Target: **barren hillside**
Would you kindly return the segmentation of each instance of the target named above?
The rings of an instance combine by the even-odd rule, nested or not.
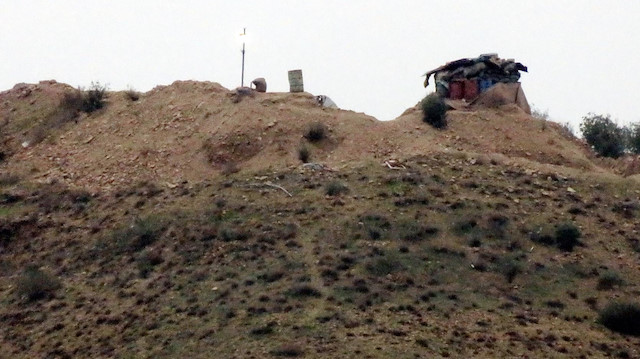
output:
[[[55,112],[70,86],[49,82],[20,86],[0,94],[2,153],[0,176],[0,358],[269,358],[375,358],[640,357],[640,328],[625,304],[639,309],[640,227],[640,183],[613,173],[617,165],[597,159],[580,141],[564,135],[557,124],[534,119],[514,107],[448,112],[449,128],[437,131],[423,122],[417,106],[393,121],[382,122],[361,113],[318,107],[311,94],[270,93],[241,97],[215,83],[185,81],[153,89],[134,101],[124,93],[110,92],[105,108],[77,117],[61,117]],[[309,125],[326,125],[322,138],[310,141]],[[309,151],[311,165],[304,165],[298,157],[303,146]]]

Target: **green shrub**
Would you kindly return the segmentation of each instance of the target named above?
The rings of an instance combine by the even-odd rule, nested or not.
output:
[[[601,274],[598,280],[597,289],[600,290],[609,290],[616,286],[620,286],[624,284],[624,280],[622,278],[617,272],[613,271],[608,271],[602,274]]]
[[[611,302],[599,312],[598,322],[613,331],[623,334],[638,336],[640,336],[640,306],[635,303]]]
[[[640,154],[640,123],[636,123],[628,127],[626,132],[627,134],[627,146],[630,152],[636,154]]]
[[[563,223],[556,228],[555,235],[555,243],[558,248],[564,251],[571,252],[575,246],[580,244],[579,238],[581,237],[581,233],[579,229],[574,224],[570,223]]]
[[[304,135],[304,138],[311,142],[316,142],[320,141],[325,138],[326,138],[328,130],[327,126],[321,122],[313,122],[308,125]]]
[[[331,196],[337,196],[348,192],[349,190],[347,186],[341,182],[339,181],[330,181],[325,187],[325,194]]]
[[[610,119],[609,115],[598,115],[590,113],[582,119],[580,126],[581,131],[588,144],[601,156],[617,158],[623,154],[625,149],[625,131]]]
[[[16,287],[17,292],[20,297],[24,297],[29,301],[34,301],[45,298],[51,297],[57,289],[61,288],[61,284],[58,279],[34,266],[28,266],[17,280]]]
[[[423,112],[423,121],[429,124],[435,128],[442,129],[447,127],[446,114],[446,106],[442,97],[441,97],[435,93],[431,93],[424,98],[421,102],[421,108]]]

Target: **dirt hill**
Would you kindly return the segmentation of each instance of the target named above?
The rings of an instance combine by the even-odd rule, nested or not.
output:
[[[266,357],[368,357],[640,357],[638,333],[611,328],[603,318],[612,300],[633,303],[638,297],[640,183],[616,174],[615,165],[596,159],[583,143],[563,133],[558,125],[530,117],[516,107],[448,112],[448,129],[438,131],[423,123],[417,106],[393,121],[382,122],[361,113],[317,107],[311,94],[267,93],[241,97],[215,83],[185,81],[154,89],[134,101],[125,92],[109,93],[105,108],[77,117],[60,117],[58,104],[72,88],[55,82],[21,85],[0,94],[0,110],[3,159],[0,165],[0,358],[143,357],[261,358]],[[309,141],[309,125],[326,125],[321,140]],[[311,165],[303,165],[298,157],[301,147],[309,149]]]
[[[37,85],[25,85],[0,95],[2,110],[8,122],[4,127],[11,135],[8,142],[16,157],[4,165],[7,171],[42,181],[59,181],[73,186],[107,191],[132,181],[151,180],[169,184],[213,178],[229,165],[245,170],[298,166],[297,149],[305,142],[303,136],[308,125],[315,122],[325,123],[329,130],[328,140],[312,148],[312,160],[334,167],[369,160],[377,161],[445,151],[523,159],[542,164],[551,164],[596,171],[583,145],[562,135],[553,125],[532,118],[515,108],[469,112],[452,111],[449,115],[449,129],[442,133],[422,123],[420,111],[416,108],[409,109],[395,121],[381,122],[358,112],[319,108],[310,94],[258,93],[234,104],[232,92],[215,83],[177,82],[169,86],[155,88],[134,102],[123,93],[110,93],[106,110],[86,116],[49,133],[47,140],[23,149],[18,145],[28,140],[37,124],[44,121],[68,86],[45,82]]]

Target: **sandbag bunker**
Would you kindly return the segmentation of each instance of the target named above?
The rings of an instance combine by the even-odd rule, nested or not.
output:
[[[428,86],[431,75],[434,75],[436,93],[445,98],[453,100],[463,100],[470,101],[478,97],[479,94],[484,92],[493,86],[499,83],[518,83],[520,76],[520,71],[527,72],[527,67],[520,63],[512,59],[500,59],[497,54],[492,53],[490,54],[483,54],[476,58],[468,58],[451,61],[444,65],[425,73],[424,87]]]

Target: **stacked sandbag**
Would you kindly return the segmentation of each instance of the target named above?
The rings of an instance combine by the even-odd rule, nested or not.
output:
[[[520,71],[527,72],[527,67],[520,63],[512,59],[500,59],[497,54],[483,54],[476,58],[470,59],[462,59],[450,62],[431,71],[427,72],[424,86],[427,87],[429,83],[429,78],[433,73],[435,81],[436,92],[446,98],[455,100],[460,99],[471,100],[497,83],[518,83],[520,76]]]

